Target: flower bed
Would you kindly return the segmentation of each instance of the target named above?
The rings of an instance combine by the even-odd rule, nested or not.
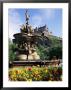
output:
[[[45,67],[41,66],[43,67],[39,67],[39,64],[38,66],[26,67],[16,67],[9,69],[9,80],[12,81],[62,81],[62,67],[51,67],[53,66]]]

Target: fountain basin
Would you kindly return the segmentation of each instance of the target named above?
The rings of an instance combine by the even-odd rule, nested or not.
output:
[[[37,55],[33,54],[29,54],[28,57],[29,62],[31,60],[36,60],[40,59],[40,56],[36,54]],[[17,56],[17,59],[20,60],[27,60],[27,55],[23,54],[21,54]]]

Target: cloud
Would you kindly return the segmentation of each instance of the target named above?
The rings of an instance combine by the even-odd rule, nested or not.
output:
[[[43,19],[54,19],[55,17],[55,9],[43,9],[41,10],[40,8],[39,12],[41,13]]]
[[[54,20],[55,16],[55,10],[53,9],[38,9],[39,11],[40,12],[36,14],[35,12],[35,16],[34,14],[31,18],[31,22],[34,28],[35,27],[42,26],[48,23],[48,20],[51,20],[49,21]]]
[[[16,33],[20,32],[19,28],[20,30],[20,27],[21,23],[22,25],[22,21],[20,20],[20,16],[18,12],[14,9],[9,9],[8,17],[9,25],[9,38],[13,39],[14,37],[12,36]]]

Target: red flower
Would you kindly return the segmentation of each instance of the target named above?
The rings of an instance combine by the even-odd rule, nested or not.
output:
[[[33,69],[30,67],[27,69],[30,71]]]

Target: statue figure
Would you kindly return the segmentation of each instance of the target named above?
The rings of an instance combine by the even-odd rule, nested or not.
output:
[[[26,21],[28,21],[30,16],[27,14],[28,10],[27,9],[25,14],[26,18]]]
[[[28,32],[33,33],[33,31],[32,26],[29,26],[29,30],[31,31]]]
[[[23,32],[26,33],[26,26],[24,25],[22,25],[20,29],[22,33]]]

